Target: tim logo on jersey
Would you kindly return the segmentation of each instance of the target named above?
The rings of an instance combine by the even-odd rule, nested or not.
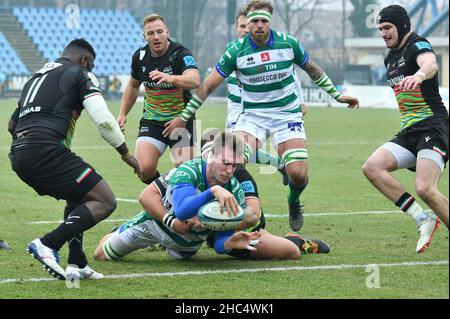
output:
[[[262,62],[267,62],[271,61],[270,53],[268,52],[263,53],[261,54],[261,58]]]

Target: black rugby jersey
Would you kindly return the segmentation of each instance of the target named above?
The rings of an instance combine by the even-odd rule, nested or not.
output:
[[[424,81],[415,91],[401,91],[397,86],[405,77],[414,75],[419,69],[417,62],[417,57],[423,53],[434,52],[430,43],[424,38],[419,36],[415,33],[412,33],[403,47],[398,50],[391,49],[386,52],[385,61],[385,65],[387,69],[387,80],[389,85],[394,90],[401,115],[401,128],[402,130],[416,123],[428,118],[434,117],[449,116],[439,93],[438,75],[436,74],[432,79]]]
[[[82,103],[87,98],[93,95],[101,94],[98,80],[90,71],[66,58],[59,58],[54,62],[48,63],[28,80],[23,89],[22,94],[12,118],[16,125],[14,137],[27,135],[34,138],[37,142],[46,143],[58,143],[63,142],[69,149],[74,132],[76,123],[81,114],[83,107]]]
[[[162,122],[166,122],[175,118],[184,110],[187,103],[191,97],[189,90],[185,90],[176,87],[170,84],[164,83],[157,85],[149,76],[150,71],[157,70],[172,75],[182,75],[186,70],[191,69],[197,70],[197,65],[195,59],[190,51],[179,43],[171,41],[167,53],[160,57],[152,57],[150,49],[148,45],[139,49],[134,53],[132,58],[131,75],[133,79],[143,82],[145,89],[144,109],[143,116],[144,119]]]

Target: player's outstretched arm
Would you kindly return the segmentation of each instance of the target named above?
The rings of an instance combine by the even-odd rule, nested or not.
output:
[[[163,132],[163,137],[169,138],[173,130],[178,127],[185,127],[187,121],[191,118],[204,102],[209,95],[223,82],[224,78],[221,76],[214,70],[197,90],[188,103],[183,111],[180,116],[171,121],[165,123],[165,128]],[[195,72],[190,72],[187,74],[194,73]]]
[[[214,245],[215,251],[219,254],[225,254],[229,252],[234,249],[246,249],[252,251],[257,251],[256,247],[261,241],[261,235],[259,231],[249,233],[240,231],[236,232],[232,231],[225,232],[218,232],[216,235]]]
[[[184,111],[181,113],[180,117],[183,121],[187,122],[191,118],[204,102],[207,98],[225,79],[214,69],[195,92],[191,99],[188,103]]]
[[[139,200],[142,206],[147,213],[151,215],[159,221],[165,224],[180,234],[186,234],[192,229],[193,223],[189,221],[182,221],[168,214],[163,204],[160,192],[159,192],[154,182],[144,189],[141,194]]]
[[[315,83],[325,91],[339,103],[348,104],[347,108],[359,108],[359,101],[357,98],[350,96],[343,96],[337,89],[334,85],[331,80],[320,66],[310,58],[307,63],[301,67],[310,77]]]
[[[141,81],[136,80],[130,77],[129,81],[126,86],[124,90],[121,104],[119,114],[117,118],[117,122],[119,125],[121,130],[124,131],[124,126],[127,120],[127,116],[134,104],[135,104],[139,94],[139,90],[141,83]]]
[[[123,161],[133,168],[136,174],[140,175],[140,170],[136,159],[130,153],[125,141],[125,138],[113,116],[108,109],[106,102],[101,94],[95,94],[90,96],[83,101],[83,105],[91,119],[94,121],[102,137],[119,152]]]

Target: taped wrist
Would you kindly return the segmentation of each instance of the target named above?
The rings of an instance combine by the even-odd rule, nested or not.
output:
[[[170,228],[173,228],[173,226],[175,222],[176,218],[173,216],[169,214],[166,214],[163,218],[163,223]]]
[[[336,100],[340,100],[338,99],[343,96],[342,95],[337,89],[334,85],[329,77],[324,73],[322,77],[314,82],[321,88],[325,91],[332,97]]]
[[[187,104],[186,107],[180,115],[180,117],[183,121],[187,122],[195,113],[198,109],[202,105],[204,101],[202,101],[195,93]]]

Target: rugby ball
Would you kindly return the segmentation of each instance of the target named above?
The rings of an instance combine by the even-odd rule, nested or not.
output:
[[[223,214],[220,210],[220,202],[216,200],[212,200],[199,208],[197,215],[199,221],[205,228],[216,231],[223,231],[236,229],[243,219],[244,217],[244,213],[243,209],[239,206],[238,216],[229,216],[224,207]]]

